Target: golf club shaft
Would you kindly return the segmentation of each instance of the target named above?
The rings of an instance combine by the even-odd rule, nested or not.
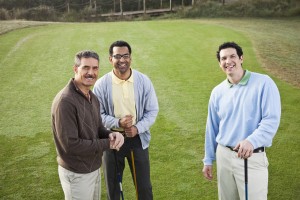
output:
[[[244,159],[244,167],[245,181],[245,200],[248,200],[248,160],[246,159]]]
[[[122,200],[124,200],[124,198],[122,186],[122,180],[118,164],[117,155],[116,150],[112,150],[114,151],[114,155],[116,164],[117,176],[120,188],[120,193]]]
[[[132,165],[133,170],[134,180],[136,192],[136,199],[138,200],[138,191],[136,177],[136,172],[135,168],[134,155],[133,149],[131,149],[131,153]]]

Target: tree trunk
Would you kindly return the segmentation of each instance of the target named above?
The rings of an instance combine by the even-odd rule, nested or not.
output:
[[[121,16],[123,16],[123,4],[122,6],[123,2],[124,1],[120,0],[120,8]]]

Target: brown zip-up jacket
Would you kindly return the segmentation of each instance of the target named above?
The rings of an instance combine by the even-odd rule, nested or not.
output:
[[[100,113],[100,105],[96,96],[90,91],[90,102],[76,86],[72,78],[67,85],[57,94],[52,104],[51,112],[52,118],[52,127],[57,154],[57,161],[59,165],[66,169],[76,173],[90,173],[100,168],[103,151],[109,149],[109,142],[108,135],[112,132],[108,130],[103,126]]]

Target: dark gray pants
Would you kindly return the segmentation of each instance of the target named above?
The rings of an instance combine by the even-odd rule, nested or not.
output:
[[[123,173],[125,166],[125,157],[126,157],[130,168],[133,180],[134,180],[132,162],[131,154],[131,150],[133,150],[134,156],[135,169],[139,200],[152,200],[153,198],[152,187],[150,179],[150,165],[148,148],[143,150],[139,136],[132,138],[125,138],[125,142],[121,149],[117,152],[117,156],[118,164],[121,176],[123,177]],[[120,200],[120,190],[119,183],[117,177],[117,172],[115,159],[113,150],[109,150],[104,152],[103,159],[103,168],[107,191],[107,196],[108,200]],[[126,191],[123,190],[124,195],[124,199],[126,199]]]

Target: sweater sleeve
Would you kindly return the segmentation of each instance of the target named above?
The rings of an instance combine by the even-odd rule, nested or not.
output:
[[[258,126],[250,136],[248,136],[247,140],[250,141],[254,148],[254,149],[260,147],[267,147],[271,146],[273,138],[275,135],[279,126],[281,113],[281,104],[279,91],[276,85],[273,80],[269,77],[267,75],[267,78],[262,91],[261,98],[261,104],[262,118]]]
[[[216,138],[218,134],[219,130],[219,125],[220,121],[214,102],[213,92],[212,94],[209,101],[208,109],[208,113],[206,125],[205,140],[205,156],[203,160],[204,165],[212,165],[214,160],[216,159],[215,154],[217,146]]]

